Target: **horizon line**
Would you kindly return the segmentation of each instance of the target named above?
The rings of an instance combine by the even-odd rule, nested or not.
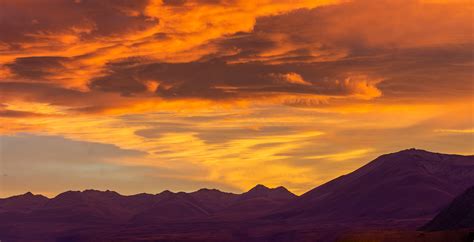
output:
[[[311,189],[299,194],[293,192],[289,189],[282,185],[272,187],[265,185],[262,183],[258,183],[249,189],[247,190],[242,190],[240,193],[228,191],[224,191],[220,189],[216,188],[203,187],[201,188],[185,191],[174,191],[171,189],[166,189],[156,193],[140,192],[138,193],[128,194],[109,189],[104,190],[95,188],[86,188],[77,190],[73,189],[67,190],[56,194],[52,196],[47,193],[34,193],[30,191],[9,196],[5,197],[0,197],[0,199],[6,199],[20,196],[24,195],[31,194],[35,196],[41,196],[45,197],[49,199],[53,199],[61,194],[69,192],[81,192],[81,193],[89,191],[104,192],[112,192],[116,193],[121,196],[133,196],[143,194],[154,195],[158,195],[162,193],[169,192],[175,194],[184,193],[188,194],[200,191],[201,190],[215,190],[224,193],[228,193],[232,194],[239,195],[243,194],[251,190],[256,187],[261,186],[272,190],[277,189],[281,187],[285,189],[292,194],[299,197],[312,190],[345,175],[349,174],[370,163],[382,156],[400,153],[403,152],[418,151],[430,153],[435,154],[452,155],[461,156],[474,156],[474,154],[468,154],[470,155],[463,154],[443,153],[425,150],[426,149],[412,148],[407,148],[394,152],[382,154],[378,155],[378,156],[352,171],[336,177],[329,180],[325,182],[315,186]]]

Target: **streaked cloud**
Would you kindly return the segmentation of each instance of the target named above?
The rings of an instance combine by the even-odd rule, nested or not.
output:
[[[452,133],[457,134],[455,133],[464,134],[469,134],[474,133],[474,129],[438,129],[436,130],[435,131],[435,132],[446,133]]]
[[[321,155],[306,157],[308,159],[324,159],[336,161],[341,161],[358,158],[363,157],[368,153],[374,150],[369,148],[370,149],[362,149],[346,151],[341,153],[329,154]]]

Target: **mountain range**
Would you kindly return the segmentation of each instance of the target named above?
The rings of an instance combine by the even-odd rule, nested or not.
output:
[[[474,185],[474,156],[440,154],[416,149],[409,149],[379,157],[351,173],[337,178],[298,196],[283,187],[269,188],[260,184],[242,194],[227,193],[214,189],[201,189],[191,193],[165,191],[158,194],[140,194],[125,196],[113,191],[100,191],[92,190],[64,192],[51,199],[40,195],[26,194],[0,199],[0,240],[5,241],[248,241],[333,241],[341,239],[341,235],[362,231],[385,230],[414,231],[421,227],[421,231],[458,230],[462,233],[474,228],[473,217],[473,188],[466,190]]]

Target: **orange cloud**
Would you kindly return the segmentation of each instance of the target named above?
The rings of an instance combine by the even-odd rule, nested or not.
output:
[[[282,74],[275,74],[271,73],[271,75],[275,77],[277,80],[281,80],[292,84],[307,85],[312,85],[311,83],[304,80],[299,74],[292,72],[288,73]]]
[[[349,77],[344,80],[345,81],[339,82],[341,81],[336,81],[336,84],[341,86],[341,87],[346,89],[355,96],[364,99],[369,99],[377,97],[381,97],[382,93],[375,85],[383,80],[368,80],[367,77],[363,76],[356,76],[354,77]]]
[[[100,160],[101,164],[117,166],[142,166],[148,169],[164,169],[162,176],[187,189],[194,189],[193,184],[215,184],[244,190],[258,183],[287,186],[298,193],[357,167],[377,154],[412,146],[456,153],[472,153],[472,70],[473,66],[472,5],[469,1],[402,0],[300,1],[193,0],[81,1],[49,0],[45,2],[30,0],[5,1],[0,10],[0,110],[1,134],[13,135],[24,132],[62,136],[69,140],[113,144],[116,150],[135,150],[144,156]]]

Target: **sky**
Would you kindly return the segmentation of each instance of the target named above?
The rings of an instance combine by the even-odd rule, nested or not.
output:
[[[473,3],[468,0],[192,0],[0,0],[0,198],[29,191],[51,196],[67,190],[107,189],[126,194],[197,190],[204,187],[240,193],[260,183],[272,187],[283,185],[296,194],[301,194],[325,182],[354,170],[380,155],[413,147],[443,153],[474,154]]]

